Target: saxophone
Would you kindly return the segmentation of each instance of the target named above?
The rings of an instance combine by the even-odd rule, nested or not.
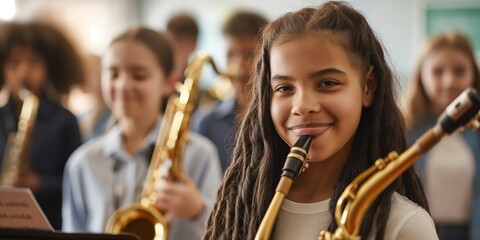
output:
[[[327,231],[322,231],[318,240],[358,240],[362,238],[359,234],[362,223],[363,217],[373,201],[377,198],[379,194],[412,165],[420,156],[428,151],[439,142],[445,134],[450,134],[460,127],[469,126],[475,129],[480,127],[478,120],[480,116],[480,97],[473,88],[468,88],[451,103],[437,120],[437,124],[431,128],[425,133],[410,147],[400,155],[394,151],[389,153],[387,157],[376,160],[375,164],[356,177],[351,184],[346,187],[336,204],[335,215],[335,220],[338,226],[336,230],[333,234]]]
[[[177,93],[170,96],[162,121],[161,126],[147,174],[146,178],[139,202],[124,206],[115,211],[108,221],[106,228],[106,232],[115,234],[123,232],[132,233],[137,235],[143,240],[163,240],[167,239],[168,233],[168,225],[161,210],[156,208],[154,204],[156,200],[155,185],[158,181],[171,180],[176,181],[184,174],[182,170],[182,161],[184,148],[188,138],[190,119],[195,104],[202,67],[206,63],[210,63],[213,69],[217,74],[222,75],[217,69],[211,57],[205,54],[199,54],[194,58],[192,62],[185,71],[186,78],[183,84],[177,83],[176,88]]]
[[[23,102],[17,128],[17,132],[9,134],[1,171],[0,176],[0,186],[10,186],[26,172],[28,171],[28,157],[31,141],[31,136],[35,123],[39,105],[39,98],[25,88],[20,91],[20,98]]]
[[[313,140],[313,136],[301,136],[291,149],[288,155],[283,168],[282,169],[282,174],[279,182],[277,186],[275,194],[260,225],[255,237],[255,240],[269,240],[280,208],[285,197],[289,191],[294,179],[298,176],[298,174],[306,170],[308,167],[307,161],[309,157],[308,154]]]

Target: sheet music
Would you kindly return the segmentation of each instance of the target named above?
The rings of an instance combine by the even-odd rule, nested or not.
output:
[[[53,229],[45,215],[39,206],[32,193],[29,188],[0,187],[0,228],[8,228],[31,229],[53,230]]]

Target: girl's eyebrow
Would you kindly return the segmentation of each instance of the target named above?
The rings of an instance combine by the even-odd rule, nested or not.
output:
[[[346,73],[336,68],[326,68],[312,73],[307,76],[311,79],[327,74],[333,74],[331,73],[346,75]],[[291,77],[287,75],[282,75],[276,74],[271,77],[271,81],[280,80],[292,80],[292,77]]]
[[[309,77],[310,79],[327,74],[339,74],[346,75],[346,73],[345,72],[340,70],[336,68],[326,68],[328,69],[323,69],[310,74],[309,73]]]

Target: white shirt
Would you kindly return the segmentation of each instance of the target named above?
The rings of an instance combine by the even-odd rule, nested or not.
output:
[[[92,140],[83,145],[74,152],[70,158],[65,169],[63,195],[63,231],[70,232],[103,232],[107,221],[116,208],[116,202],[120,206],[136,201],[143,182],[145,180],[148,167],[146,159],[149,151],[149,146],[155,142],[160,127],[161,119],[159,119],[156,126],[150,133],[143,149],[132,155],[128,154],[123,148],[119,126],[113,128],[103,136]],[[183,162],[183,170],[197,185],[204,199],[205,209],[202,215],[194,221],[178,218],[174,219],[170,226],[169,239],[199,239],[203,233],[203,228],[215,201],[217,189],[221,181],[221,170],[216,150],[213,144],[206,138],[194,133],[190,133],[188,142],[185,147]],[[121,164],[116,170],[115,164]]]
[[[429,154],[426,162],[425,189],[432,217],[436,222],[441,223],[460,224],[470,222],[473,195],[473,186],[475,171],[475,159],[472,151],[467,143],[463,138],[459,131],[450,135],[446,136],[433,148]]]
[[[279,240],[287,239],[314,240],[318,239],[321,230],[327,230],[331,219],[328,207],[330,199],[314,203],[298,203],[287,200],[284,201],[280,210],[274,234],[274,239]],[[427,212],[422,208],[398,193],[394,193],[392,197],[392,205],[390,215],[386,227],[385,239],[402,239],[406,240],[419,239],[425,240],[438,239],[433,221]],[[375,230],[372,230],[372,234],[367,239],[374,239]]]

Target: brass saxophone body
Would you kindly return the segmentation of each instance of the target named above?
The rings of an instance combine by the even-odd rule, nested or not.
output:
[[[38,97],[26,89],[22,89],[20,92],[20,98],[23,102],[17,128],[17,132],[9,134],[5,151],[0,177],[0,186],[10,186],[25,173],[29,170],[28,159],[31,142],[31,136],[34,128],[39,105],[39,101]]]
[[[307,161],[309,157],[308,154],[313,140],[313,136],[301,136],[291,149],[285,162],[280,180],[277,186],[275,194],[260,225],[255,237],[255,240],[269,240],[280,208],[286,195],[288,194],[294,179],[303,171],[308,167]]]
[[[124,206],[115,211],[108,221],[106,228],[106,232],[114,234],[124,232],[136,234],[143,240],[163,240],[168,238],[168,224],[165,219],[162,211],[155,206],[156,196],[155,189],[155,185],[158,181],[171,180],[175,181],[183,174],[182,167],[182,161],[184,149],[188,139],[190,119],[194,106],[197,95],[198,87],[202,68],[205,63],[210,63],[215,72],[219,73],[211,57],[203,54],[199,54],[194,58],[192,62],[185,71],[186,78],[183,84],[178,83],[176,87],[177,94],[173,94],[169,99],[162,121],[161,126],[144,185],[139,202]]]
[[[428,151],[439,142],[445,134],[450,134],[460,127],[468,125],[474,128],[479,128],[479,121],[480,97],[474,89],[468,88],[448,106],[444,112],[438,119],[436,125],[431,128],[425,133],[410,147],[400,155],[394,151],[389,153],[387,157],[376,160],[375,164],[356,177],[351,184],[346,187],[336,204],[335,215],[335,220],[338,226],[335,232],[321,231],[319,240],[346,240],[361,239],[360,232],[363,218],[367,210],[380,193],[384,190],[413,164],[420,156]]]

